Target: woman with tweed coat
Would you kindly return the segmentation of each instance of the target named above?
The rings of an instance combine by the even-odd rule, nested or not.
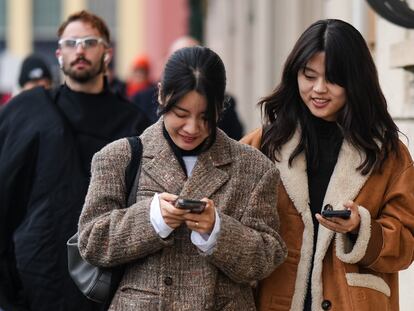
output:
[[[279,222],[276,208],[277,194],[272,185],[279,183],[279,174],[273,163],[252,147],[235,142],[216,127],[219,112],[223,110],[225,86],[225,70],[221,59],[210,49],[202,47],[192,47],[179,50],[173,54],[167,62],[159,89],[160,112],[162,116],[158,122],[146,130],[142,135],[143,151],[136,204],[123,210],[125,199],[124,171],[131,158],[129,144],[125,138],[108,145],[95,155],[92,164],[91,182],[79,223],[79,248],[82,256],[92,264],[104,267],[110,267],[125,264],[126,270],[108,310],[256,310],[251,285],[267,276],[286,258],[286,247],[278,234]],[[205,210],[199,214],[177,208],[173,204],[179,197],[206,201]]]

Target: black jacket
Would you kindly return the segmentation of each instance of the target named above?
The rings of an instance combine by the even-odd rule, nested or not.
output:
[[[0,309],[8,310],[57,311],[82,311],[97,310],[97,306],[83,297],[70,278],[67,269],[66,241],[77,229],[77,225],[89,182],[90,161],[93,154],[111,141],[127,136],[138,135],[150,124],[138,109],[125,100],[107,91],[96,96],[89,94],[72,92],[66,85],[52,91],[46,91],[41,87],[23,93],[12,99],[0,113]],[[72,112],[71,102],[74,108]]]

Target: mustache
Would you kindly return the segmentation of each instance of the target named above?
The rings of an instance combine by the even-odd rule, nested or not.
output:
[[[86,62],[87,64],[91,65],[91,61],[90,61],[84,57],[82,56],[79,57],[72,62],[71,61],[71,66],[76,64],[82,61],[82,62]]]

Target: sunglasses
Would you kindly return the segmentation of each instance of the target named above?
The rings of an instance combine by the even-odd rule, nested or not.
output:
[[[88,49],[95,48],[98,44],[102,43],[107,48],[108,44],[104,39],[97,37],[86,37],[84,38],[79,38],[61,39],[57,42],[61,48],[68,49],[73,49],[77,48],[78,45],[81,45],[83,49]]]

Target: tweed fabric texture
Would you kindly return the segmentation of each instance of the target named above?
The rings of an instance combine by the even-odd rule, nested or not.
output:
[[[216,141],[209,150],[199,155],[191,177],[187,178],[162,134],[162,119],[145,131],[142,136],[143,150],[140,178],[137,194],[137,203],[126,209],[122,209],[125,203],[124,171],[130,159],[130,148],[126,139],[122,139],[108,145],[95,155],[92,164],[92,177],[79,225],[79,246],[81,254],[85,259],[95,265],[108,267],[126,263],[126,271],[109,310],[255,310],[251,284],[269,275],[286,258],[286,248],[278,233],[279,223],[276,206],[277,198],[274,185],[279,183],[279,173],[275,166],[261,153],[249,146],[243,145],[227,137],[222,131],[218,130]],[[178,228],[166,239],[162,239],[153,229],[149,214],[151,201],[154,193],[167,192],[194,199],[209,198],[213,200],[221,218],[221,226],[216,245],[210,254],[203,253],[190,242],[191,231],[184,225]]]

